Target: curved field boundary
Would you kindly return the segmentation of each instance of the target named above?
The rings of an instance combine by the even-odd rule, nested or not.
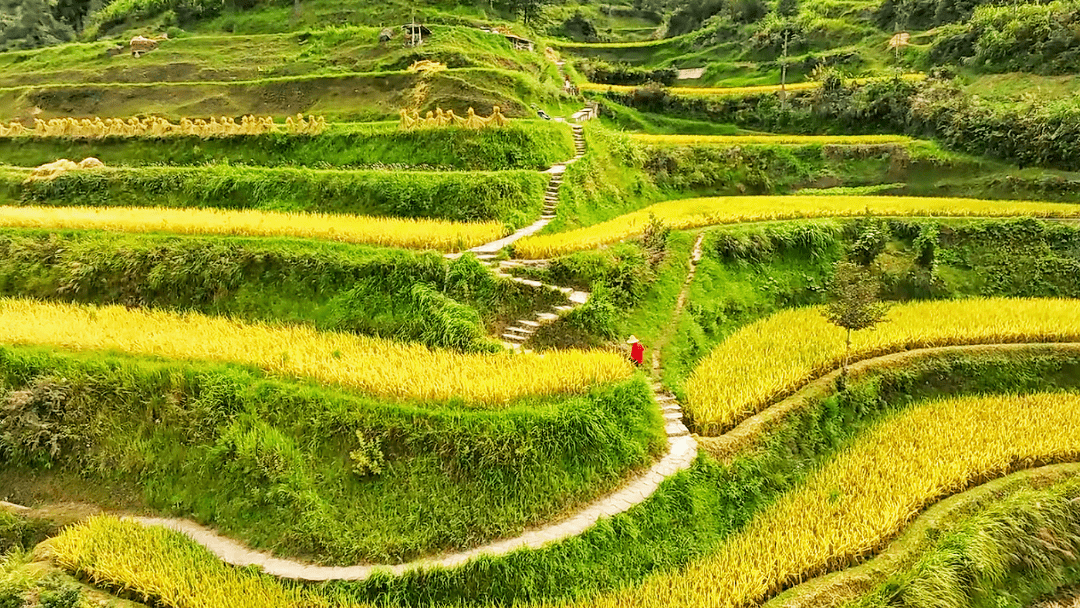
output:
[[[689,468],[698,455],[696,441],[683,430],[681,435],[669,425],[669,452],[646,472],[632,480],[622,488],[591,503],[564,520],[530,530],[516,537],[492,543],[463,552],[451,553],[397,565],[379,564],[338,567],[319,566],[292,560],[277,558],[266,552],[253,551],[241,544],[188,520],[140,517],[127,518],[149,527],[160,527],[182,533],[207,549],[224,562],[237,567],[258,566],[266,573],[281,578],[309,581],[364,580],[377,573],[400,575],[410,571],[452,568],[481,557],[497,557],[520,549],[536,549],[583,533],[602,518],[619,514],[648,499],[666,478]]]
[[[785,420],[788,415],[836,392],[836,382],[842,373],[842,369],[837,369],[814,380],[792,395],[770,406],[761,412],[744,420],[733,429],[722,435],[713,437],[697,437],[700,447],[718,460],[727,461],[750,449],[769,431]],[[1080,342],[1036,343],[990,344],[954,346],[915,349],[853,362],[848,368],[851,379],[886,369],[902,367],[929,359],[953,355],[1028,354],[1080,354]]]
[[[186,209],[140,207],[105,207],[2,206],[0,210],[0,227],[78,230],[102,230],[139,233],[170,233],[188,235],[214,235],[260,237],[293,237],[361,244],[446,251],[459,251],[499,236],[505,232],[503,224],[496,222],[470,223],[366,216],[334,215],[311,213],[280,213],[249,210]]]
[[[897,571],[911,566],[935,539],[942,526],[950,520],[963,517],[1000,499],[1004,495],[1028,488],[1040,488],[1080,476],[1080,463],[1067,463],[1024,470],[989,482],[967,491],[951,496],[932,506],[921,515],[892,543],[874,558],[858,566],[823,576],[797,586],[766,604],[770,608],[820,606],[838,606],[857,599],[869,588],[880,583]]]
[[[643,608],[677,605],[743,606],[756,603],[793,584],[857,563],[882,549],[913,520],[934,503],[992,479],[1045,463],[1075,462],[1080,453],[1080,396],[1064,394],[1037,394],[1024,397],[983,397],[930,402],[877,428],[807,480],[807,487],[773,504],[715,555],[703,558],[683,569],[650,577],[642,585],[582,600],[575,605],[608,607],[639,606]],[[173,589],[190,590],[195,581],[176,580],[177,576],[222,582],[212,585],[214,606],[246,605],[240,593],[281,589],[281,584],[241,570],[229,569],[202,549],[159,527],[148,528],[110,518],[97,518],[68,530],[50,544],[54,562],[103,583],[140,591],[147,597],[173,596]],[[822,511],[813,528],[790,525],[805,518],[791,518],[792,504]],[[316,596],[281,598],[275,606],[308,606]],[[729,562],[750,558],[741,568]],[[793,561],[792,551],[809,559]]]
[[[643,234],[654,215],[672,229],[681,230],[708,226],[769,221],[873,216],[886,218],[891,217],[959,218],[974,219],[1024,217],[1047,218],[1080,218],[1080,204],[922,197],[789,195],[785,196],[748,196],[687,199],[662,202],[599,224],[566,232],[534,236],[523,240],[514,247],[517,257],[530,259],[545,258],[609,245]]]

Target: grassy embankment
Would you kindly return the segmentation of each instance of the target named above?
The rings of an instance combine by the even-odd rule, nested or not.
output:
[[[0,153],[8,165],[33,167],[62,158],[77,160],[93,156],[111,167],[162,165],[247,165],[263,167],[309,167],[315,169],[338,168],[380,168],[395,169],[414,168],[495,171],[515,169],[544,170],[573,156],[573,139],[570,130],[563,125],[535,120],[514,120],[506,128],[474,130],[459,128],[441,128],[402,130],[397,122],[331,124],[326,132],[318,136],[293,136],[283,133],[269,135],[203,139],[193,137],[147,138],[110,138],[98,141],[31,137],[0,139]]]
[[[0,353],[6,408],[12,414],[3,421],[4,497],[29,504],[82,501],[104,507],[190,517],[255,546],[326,563],[392,562],[444,550],[466,548],[500,537],[517,535],[526,527],[550,519],[618,485],[629,471],[646,465],[663,446],[661,423],[646,384],[638,377],[588,384],[581,393],[506,399],[482,408],[456,397],[435,400],[378,398],[308,382],[274,378],[250,368],[214,363],[167,361],[91,351],[77,354],[39,347],[5,347]],[[343,353],[337,362],[374,366],[381,353]],[[298,360],[303,353],[292,347],[288,355]],[[110,311],[99,310],[100,322]]]
[[[105,57],[101,44],[77,44],[18,53],[0,63],[0,97],[7,112],[0,112],[0,120],[26,119],[32,107],[42,111],[41,117],[99,115],[104,117],[154,113],[173,118],[252,114],[292,115],[299,112],[325,115],[332,120],[378,120],[396,116],[399,109],[434,110],[437,105],[464,115],[470,106],[486,116],[496,104],[512,117],[531,116],[530,104],[559,107],[562,82],[556,67],[541,54],[515,51],[504,36],[482,32],[472,27],[439,27],[420,50],[404,48],[401,37],[386,45],[377,45],[378,29],[351,28],[275,36],[219,36],[182,38],[162,42],[162,49],[143,58]],[[439,61],[449,70],[417,74],[406,69],[417,60]]]
[[[438,254],[276,238],[257,239],[128,234],[122,235],[90,231],[41,231],[0,229],[0,294],[58,301],[199,312],[245,320],[310,325],[320,330],[356,333],[466,351],[497,349],[490,337],[507,323],[539,307],[566,303],[563,294],[531,289],[497,277],[469,256],[452,262]]]

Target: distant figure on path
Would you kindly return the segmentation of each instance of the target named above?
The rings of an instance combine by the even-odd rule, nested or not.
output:
[[[630,360],[637,366],[643,365],[645,348],[636,337],[632,335],[627,342],[631,347]]]

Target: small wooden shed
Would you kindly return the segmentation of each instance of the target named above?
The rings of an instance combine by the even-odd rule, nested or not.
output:
[[[407,44],[411,46],[418,46],[423,43],[424,39],[431,35],[431,30],[422,24],[410,23],[401,26],[401,29],[405,31],[407,38]]]
[[[521,51],[527,51],[531,52],[534,51],[535,45],[533,41],[511,34],[504,35],[508,41],[509,40],[515,49]]]

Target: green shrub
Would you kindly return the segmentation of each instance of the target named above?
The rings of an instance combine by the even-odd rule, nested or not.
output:
[[[109,233],[0,230],[0,294],[80,303],[117,304],[228,315],[254,321],[309,323],[323,330],[342,331],[422,342],[431,346],[473,351],[493,348],[485,332],[501,318],[564,301],[562,294],[534,290],[499,278],[471,255],[450,262],[438,254],[299,241],[153,235],[116,235]]]
[[[8,182],[1,186],[17,204],[101,206],[150,206],[192,208],[256,209],[265,211],[385,216],[436,219],[466,222],[496,220],[518,228],[531,222],[539,213],[548,180],[544,174],[528,171],[507,171],[490,173],[373,171],[343,172],[314,171],[307,169],[261,169],[237,167],[187,168],[148,167],[92,172],[69,172],[49,180],[24,181],[26,176],[17,172],[0,174]]]

